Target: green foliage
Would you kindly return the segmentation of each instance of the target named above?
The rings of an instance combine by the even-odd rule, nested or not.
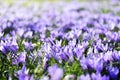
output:
[[[62,43],[61,46],[69,45],[68,44],[68,42],[65,38],[63,41],[62,39]]]
[[[80,64],[81,63],[77,60],[76,60],[73,62],[69,61],[71,62],[64,62],[64,61],[61,63],[60,63],[56,60],[53,58],[51,58],[48,62],[50,67],[51,66],[54,64],[57,64],[58,66],[63,68],[64,70],[64,76],[70,74],[74,74],[75,76],[79,76],[84,73],[84,72],[81,67]]]
[[[106,9],[102,8],[101,11],[103,13],[108,13],[113,12],[109,9]]]
[[[81,76],[79,75],[83,74],[83,71],[80,65],[79,61],[75,61],[72,63],[65,63],[64,67],[65,75],[69,74],[73,74],[77,76]]]
[[[1,79],[6,80],[9,78],[10,75],[13,79],[11,80],[17,80],[17,79],[14,74],[14,72],[19,70],[20,69],[20,65],[19,67],[12,64],[12,59],[8,58],[11,56],[5,55],[4,54],[0,52],[0,80],[3,80]],[[9,52],[8,54],[10,54]],[[11,54],[12,54],[12,53],[11,52]]]
[[[46,30],[46,37],[50,37],[50,31],[48,30]]]

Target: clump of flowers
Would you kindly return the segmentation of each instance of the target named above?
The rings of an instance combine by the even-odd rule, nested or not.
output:
[[[74,80],[119,80],[120,78],[120,21],[120,17],[119,9],[120,5],[119,1],[115,0],[111,0],[104,3],[104,1],[96,2],[98,1],[92,2],[89,6],[89,2],[58,2],[57,5],[54,3],[43,4],[39,6],[25,2],[17,2],[10,5],[9,6],[2,4],[0,10],[0,79],[7,80],[5,79],[12,80],[10,79],[17,80]]]

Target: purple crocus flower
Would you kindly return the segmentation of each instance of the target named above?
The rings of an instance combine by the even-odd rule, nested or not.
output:
[[[0,51],[1,51],[5,54],[10,51],[14,53],[16,53],[18,49],[18,46],[17,41],[15,37],[11,38],[8,38],[9,36],[4,39],[6,40],[2,40],[0,43],[1,43],[0,46]]]
[[[81,75],[79,80],[91,80],[90,75],[88,74],[84,75]]]
[[[20,37],[22,37],[25,31],[24,29],[20,28],[16,29],[18,30],[17,33]]]
[[[0,51],[2,51],[5,55],[8,51],[8,47],[4,45],[1,45],[0,47]]]
[[[100,73],[92,73],[91,77],[92,79],[93,80],[109,80],[109,76],[104,75],[103,77]]]
[[[83,69],[93,69],[97,71],[95,72],[101,72],[102,71],[104,62],[103,61],[102,56],[95,54],[91,55],[93,54],[88,54],[90,55],[85,58],[84,56],[80,61],[81,65]]]
[[[52,80],[61,80],[61,79],[63,76],[63,70],[60,68],[55,64],[55,65],[49,67],[48,70],[48,74],[50,75],[51,79]]]
[[[114,67],[110,66],[109,68],[108,66],[108,70],[110,75],[113,79],[116,79],[118,75],[119,71],[118,67]]]
[[[32,38],[33,32],[31,31],[27,31],[24,35],[25,38]]]
[[[26,49],[30,50],[34,48],[34,44],[33,46],[32,42],[24,42],[24,45]]]
[[[19,69],[18,73],[17,71],[18,79],[21,80],[34,80],[32,75],[31,78],[28,73],[30,71],[26,69],[25,64],[20,71]]]
[[[95,67],[95,68],[97,72],[101,72],[103,68],[103,63],[104,63],[102,59],[99,59],[96,64]]]
[[[13,60],[12,58],[12,64],[17,65],[21,62],[21,63],[25,64],[26,56],[26,52],[25,51],[21,53],[19,54],[21,55],[17,56],[13,54],[12,56]]]
[[[64,51],[64,53],[68,56],[71,61],[74,61],[73,54],[73,48],[69,46],[65,46]]]
[[[86,57],[85,59],[84,55],[80,61],[81,66],[83,70],[87,69],[86,61]]]
[[[114,51],[112,55],[113,59],[116,61],[120,61],[120,51]]]
[[[114,60],[113,59],[112,54],[114,53],[111,51],[107,51],[103,56],[103,58],[105,62],[110,61]]]
[[[66,54],[65,56],[65,52],[64,54],[61,50],[59,53],[60,58],[66,61],[68,61],[68,58]]]
[[[26,63],[25,62],[26,56],[26,52],[24,50],[24,52],[20,54],[17,60],[18,60],[18,62]]]
[[[51,46],[52,46],[50,42],[46,43],[48,42],[44,43],[44,45],[42,45],[42,51],[46,52],[47,54],[51,53]]]
[[[82,44],[77,44],[75,48],[74,49],[74,53],[75,53],[78,60],[82,57],[85,50],[88,44],[87,42],[83,42]]]

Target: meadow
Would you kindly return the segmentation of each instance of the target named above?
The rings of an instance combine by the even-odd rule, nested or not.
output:
[[[0,0],[0,80],[120,80],[120,1],[118,0],[60,0],[4,0],[6,1]]]

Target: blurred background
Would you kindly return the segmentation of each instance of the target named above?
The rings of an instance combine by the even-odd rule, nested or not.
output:
[[[96,13],[109,13],[114,14],[119,16],[120,14],[120,9],[119,4],[120,6],[120,1],[118,0],[0,0],[0,9],[1,9],[0,11],[5,12],[3,11],[6,11],[4,10],[10,8],[14,6],[14,7],[18,7],[18,9],[19,7],[18,12],[20,8],[29,8],[30,10],[34,8],[35,9],[39,8],[38,9],[39,11],[42,6],[42,10],[43,9],[47,8],[45,9],[51,8],[51,7],[55,9],[56,8],[60,10],[60,8],[66,8],[68,5],[69,7],[80,6],[82,8],[83,8],[88,11]],[[0,12],[0,13],[1,15],[2,13]]]

